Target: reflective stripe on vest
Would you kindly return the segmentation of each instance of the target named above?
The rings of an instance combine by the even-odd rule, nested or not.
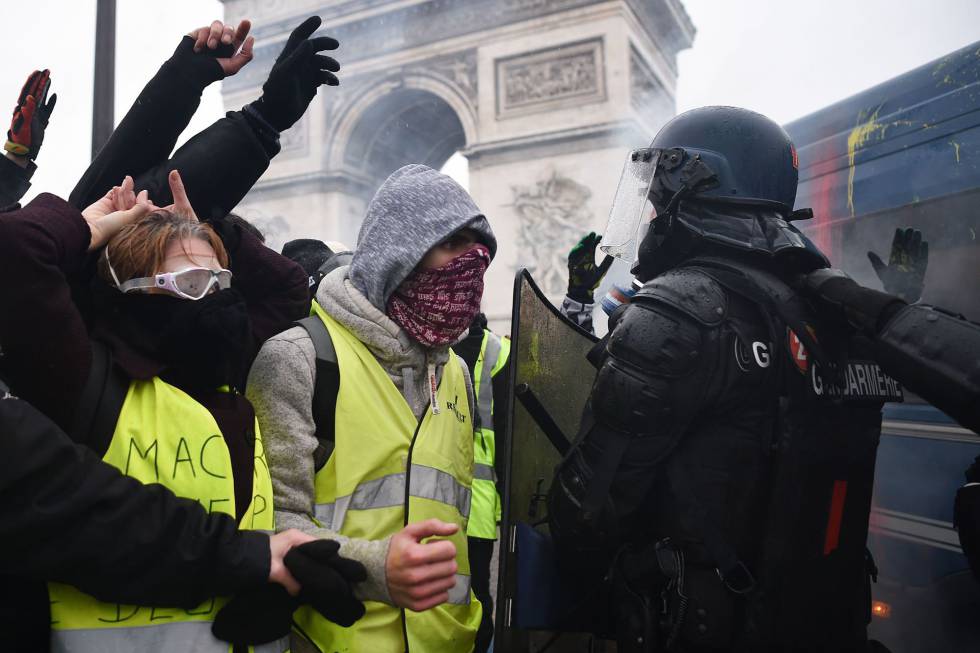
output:
[[[157,378],[131,382],[104,460],[127,475],[145,483],[159,483],[179,496],[196,500],[210,512],[236,513],[233,469],[230,454],[215,419],[207,409],[181,390]],[[227,653],[232,648],[211,635],[211,622],[227,600],[217,596],[192,609],[153,608],[101,602],[71,586],[52,583],[48,586],[51,605],[52,650],[76,652],[135,651],[158,653],[182,651]],[[274,531],[272,485],[257,423],[255,427],[253,483],[251,501],[240,523],[241,529]],[[285,650],[288,646],[288,637],[273,644],[251,650],[269,652]]]
[[[105,629],[83,629],[68,631],[53,641],[51,653],[125,653],[151,651],[158,653],[228,653],[229,645],[212,637],[210,622],[177,622],[133,628]],[[274,642],[253,647],[254,653],[285,653],[289,648],[288,637]]]
[[[339,531],[342,526],[347,510],[364,510],[402,506],[405,499],[405,472],[400,472],[360,483],[352,495],[341,497],[330,503],[315,504],[315,517],[327,528]],[[450,474],[441,470],[421,465],[412,464],[410,496],[420,498],[425,498],[445,504],[455,509],[464,517],[468,516],[471,503],[471,490],[461,484]]]
[[[475,431],[473,500],[466,534],[470,537],[494,540],[497,536],[497,523],[500,519],[501,503],[496,487],[495,460],[495,435],[493,421],[493,379],[506,363],[509,353],[510,341],[485,330],[478,359],[474,367],[474,383],[476,390],[480,427]]]
[[[464,373],[455,354],[450,353],[436,391],[439,414],[427,408],[420,423],[384,369],[361,342],[317,305],[313,309],[327,327],[335,350],[341,380],[336,402],[334,429],[335,447],[326,463],[315,475],[315,518],[318,523],[345,536],[370,541],[384,540],[408,524],[434,518],[461,525],[459,532],[447,538],[456,546],[457,577],[447,603],[418,614],[378,602],[365,601],[366,614],[348,629],[336,625],[306,606],[293,615],[299,630],[322,651],[390,651],[470,653],[481,618],[481,605],[471,592],[465,529],[470,508],[473,477],[473,425]]]

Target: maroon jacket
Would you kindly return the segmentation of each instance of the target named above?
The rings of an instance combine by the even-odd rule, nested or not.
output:
[[[0,346],[3,352],[3,368],[17,393],[65,429],[70,428],[76,404],[87,379],[92,358],[90,338],[84,322],[71,297],[68,280],[81,271],[87,259],[91,232],[78,210],[54,195],[41,194],[24,208],[0,215],[0,255],[5,277],[0,284],[0,314]],[[248,232],[227,224],[219,232],[233,231],[230,255],[235,287],[245,296],[255,340],[259,344],[308,314],[307,278],[301,267],[265,246]],[[152,378],[164,365],[124,349],[114,351],[116,361],[132,379]]]

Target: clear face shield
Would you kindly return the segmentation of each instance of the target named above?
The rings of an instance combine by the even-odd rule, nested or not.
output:
[[[628,156],[623,169],[608,221],[599,248],[606,254],[633,263],[637,258],[637,251],[655,215],[655,210],[649,198],[649,194],[662,150],[651,148],[644,148],[631,151]]]

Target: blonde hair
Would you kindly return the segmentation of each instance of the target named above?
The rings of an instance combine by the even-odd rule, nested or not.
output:
[[[211,245],[221,266],[227,269],[229,262],[229,257],[220,238],[210,226],[181,216],[171,211],[159,210],[124,228],[110,240],[106,248],[106,255],[100,258],[98,270],[103,279],[114,284],[113,276],[109,270],[109,259],[116,278],[121,283],[134,278],[153,276],[162,267],[168,246],[174,242],[194,238],[204,241]]]

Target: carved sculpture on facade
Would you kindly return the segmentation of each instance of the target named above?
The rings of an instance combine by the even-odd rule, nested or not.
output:
[[[630,53],[630,96],[633,107],[642,115],[654,122],[659,122],[675,113],[673,98],[654,73],[635,49],[631,46]]]
[[[601,38],[582,43],[572,44],[498,60],[496,64],[497,69],[498,113],[501,117],[532,111],[555,109],[555,104],[570,100],[580,104],[584,101],[602,101],[605,97],[603,50]]]
[[[592,193],[588,187],[552,170],[547,178],[531,186],[512,186],[513,201],[512,205],[519,218],[517,238],[518,255],[516,268],[527,267],[545,293],[557,297],[565,292],[567,285],[567,253],[590,227],[593,215],[588,203]]]

